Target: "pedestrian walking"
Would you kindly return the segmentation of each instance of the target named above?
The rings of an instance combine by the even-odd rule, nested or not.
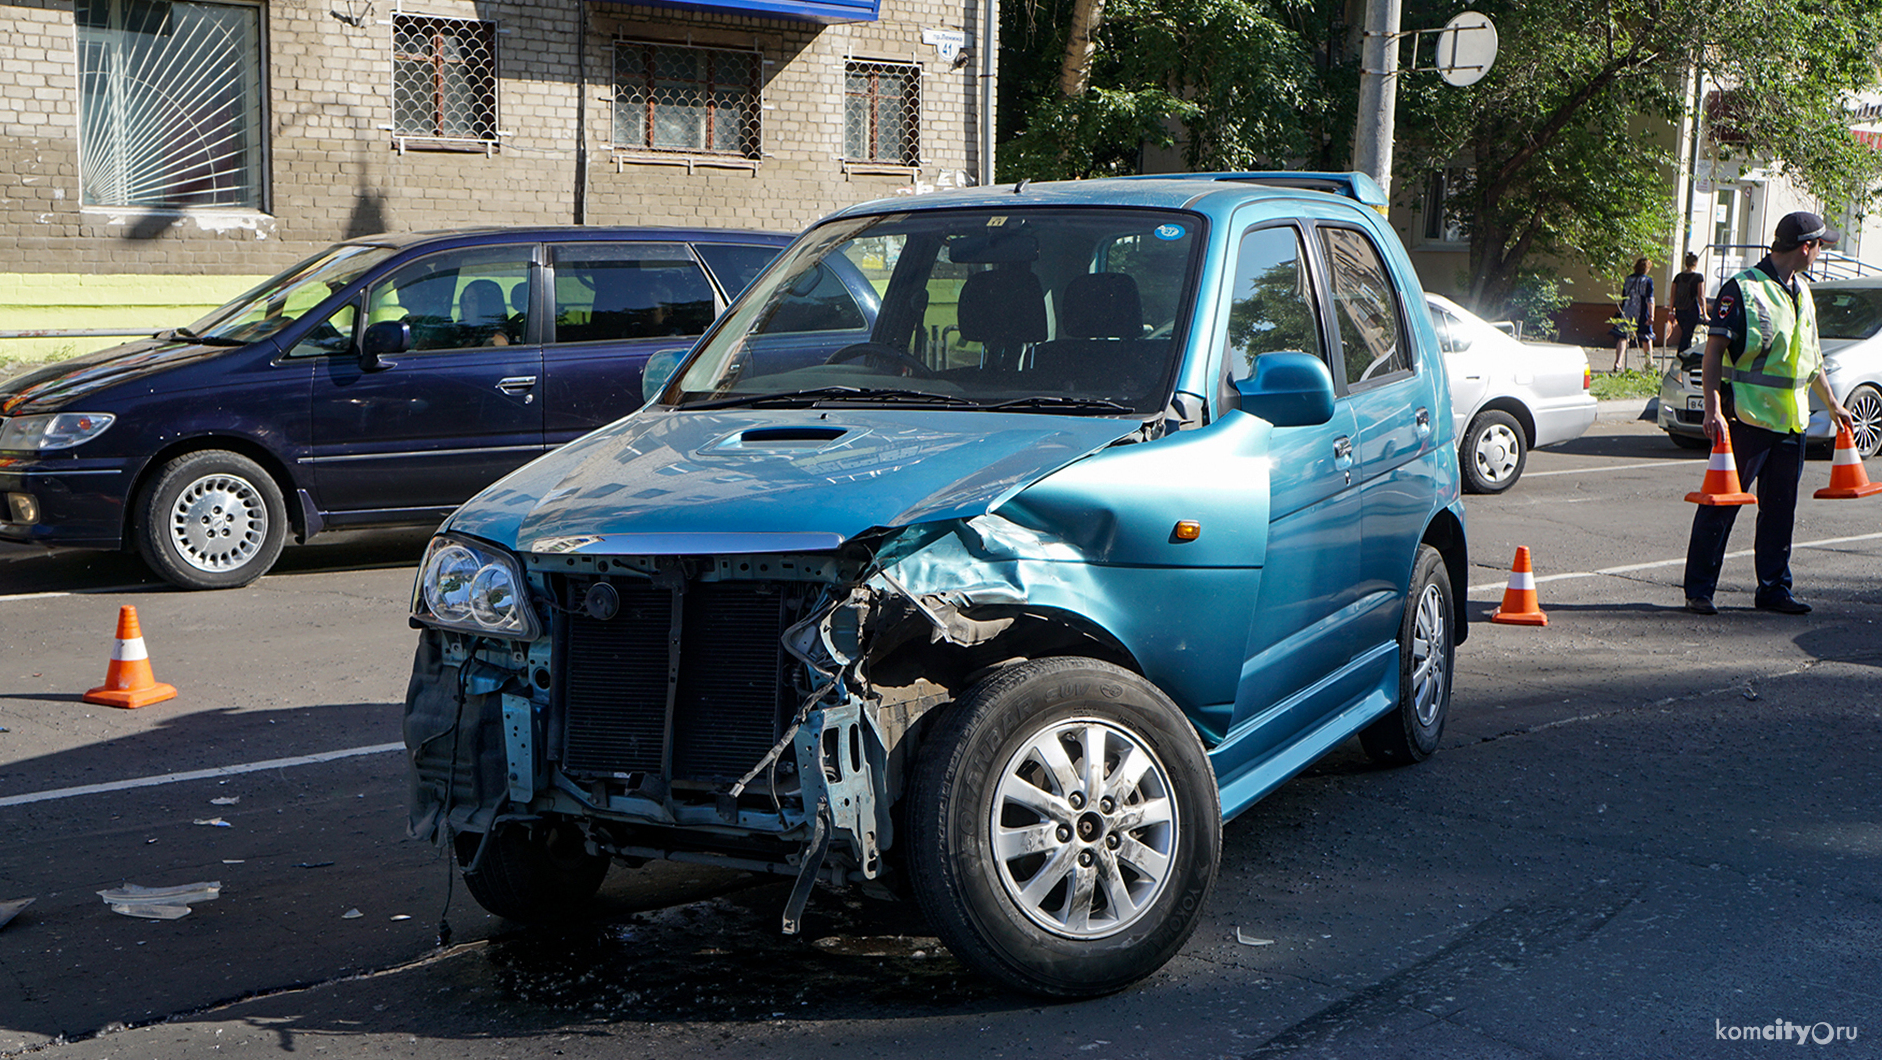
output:
[[[1836,244],[1841,234],[1812,212],[1786,214],[1777,224],[1770,251],[1759,263],[1727,280],[1715,299],[1702,369],[1705,432],[1715,445],[1722,433],[1728,435],[1742,483],[1748,490],[1755,481],[1758,505],[1754,543],[1755,607],[1785,614],[1808,614],[1811,606],[1793,597],[1790,564],[1797,494],[1805,459],[1805,434],[1809,413],[1806,389],[1812,390],[1843,428],[1852,426],[1850,413],[1836,398],[1825,380],[1813,298],[1804,277],[1823,247]],[[1684,575],[1686,610],[1706,616],[1717,613],[1713,598],[1737,506],[1701,505],[1694,517]]]
[[[1651,266],[1649,259],[1643,256],[1636,260],[1631,274],[1624,279],[1621,293],[1620,306],[1623,323],[1615,328],[1618,333],[1613,371],[1619,371],[1624,366],[1627,347],[1631,341],[1639,341],[1646,353],[1648,363],[1652,364],[1654,335],[1653,322],[1655,299],[1653,278],[1647,273]]]
[[[1674,346],[1677,355],[1683,357],[1692,346],[1699,321],[1707,315],[1707,305],[1704,276],[1696,270],[1698,259],[1697,253],[1687,252],[1684,257],[1683,270],[1672,279],[1670,306],[1674,315],[1677,339],[1669,336],[1668,344]]]

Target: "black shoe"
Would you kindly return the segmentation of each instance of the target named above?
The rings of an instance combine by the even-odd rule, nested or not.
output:
[[[1717,609],[1710,597],[1688,597],[1685,604],[1685,609],[1690,612],[1701,615],[1717,615]]]
[[[1788,596],[1765,602],[1759,602],[1755,605],[1757,609],[1785,614],[1796,615],[1806,614],[1812,612],[1812,606]]]

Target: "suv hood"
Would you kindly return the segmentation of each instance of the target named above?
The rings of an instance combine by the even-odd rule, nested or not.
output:
[[[647,410],[552,452],[495,484],[460,508],[443,526],[530,553],[592,552],[617,555],[658,555],[830,550],[872,528],[982,515],[1055,470],[1141,430],[1137,420],[986,412],[835,409],[823,410],[696,412]]]
[[[56,411],[75,400],[117,384],[149,376],[175,367],[230,353],[236,347],[199,345],[186,342],[145,339],[50,363],[0,382],[0,413],[15,415]]]

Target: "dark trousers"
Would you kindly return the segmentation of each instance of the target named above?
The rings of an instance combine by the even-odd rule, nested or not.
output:
[[[1675,310],[1675,317],[1680,331],[1679,348],[1677,352],[1683,353],[1693,345],[1694,335],[1699,322],[1700,315],[1696,306],[1691,308]]]
[[[1789,597],[1792,581],[1789,563],[1792,547],[1796,503],[1805,459],[1805,435],[1775,432],[1732,420],[1729,433],[1741,484],[1750,492],[1755,480],[1758,501],[1754,545],[1754,565],[1758,583],[1755,602],[1763,606]],[[1700,505],[1693,521],[1684,578],[1686,597],[1711,597],[1716,589],[1728,538],[1740,507]]]

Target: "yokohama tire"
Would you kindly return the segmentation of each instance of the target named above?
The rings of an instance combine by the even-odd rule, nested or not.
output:
[[[286,539],[287,519],[281,492],[273,478],[255,462],[231,451],[205,450],[180,456],[164,465],[141,492],[134,512],[133,537],[137,551],[152,570],[171,583],[186,589],[221,589],[245,586],[267,572],[277,559]]]
[[[457,836],[459,862],[465,866],[464,883],[478,904],[492,914],[523,923],[549,923],[578,917],[603,882],[610,864],[609,856],[588,853],[579,830],[565,824],[546,823],[533,826],[513,824],[499,826],[486,842],[480,833],[461,833]],[[470,867],[481,843],[486,849],[474,872]]]
[[[1419,545],[1400,633],[1400,662],[1399,701],[1395,708],[1360,732],[1362,747],[1373,760],[1387,764],[1408,764],[1422,761],[1436,751],[1448,712],[1453,678],[1455,609],[1448,572],[1439,553],[1428,545]]]
[[[1165,695],[1138,675],[1106,663],[1080,658],[1053,658],[1018,664],[983,681],[936,721],[914,766],[907,798],[910,862],[916,899],[943,941],[961,961],[1003,984],[1036,995],[1063,998],[1095,996],[1119,990],[1156,971],[1178,951],[1196,927],[1218,866],[1221,824],[1215,776],[1194,729]]]

